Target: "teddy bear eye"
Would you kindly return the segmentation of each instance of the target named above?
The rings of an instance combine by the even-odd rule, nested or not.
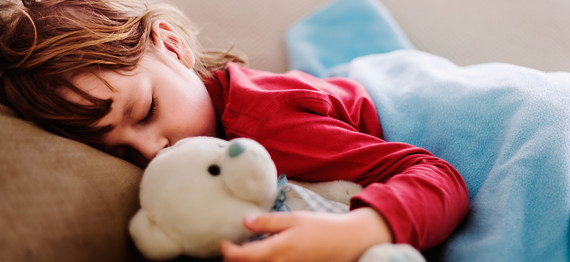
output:
[[[220,168],[219,166],[214,164],[215,165],[211,165],[208,167],[208,171],[211,175],[216,176],[220,174]]]

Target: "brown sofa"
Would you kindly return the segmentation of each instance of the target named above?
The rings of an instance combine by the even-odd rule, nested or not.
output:
[[[21,119],[8,107],[0,104],[0,261],[125,261],[142,259],[131,243],[126,225],[138,206],[138,184],[143,172],[140,168],[82,144],[45,132],[33,124]],[[382,0],[417,48],[446,57],[462,65],[493,61],[508,62],[547,71],[570,71],[570,2],[554,0],[531,1],[509,0],[427,0],[423,1],[401,0]],[[286,29],[296,20],[328,1],[324,0],[291,0],[287,1],[269,0],[245,0],[235,1],[213,0],[169,1],[181,7],[202,29],[201,39],[205,46],[227,48],[232,45],[248,54],[250,67],[277,72],[287,71],[287,55],[283,40]]]

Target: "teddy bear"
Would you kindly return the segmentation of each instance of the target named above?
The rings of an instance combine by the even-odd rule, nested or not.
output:
[[[141,208],[133,217],[129,225],[129,231],[137,247],[145,257],[155,260],[167,260],[181,255],[205,258],[219,256],[218,242],[224,239],[237,243],[253,241],[264,236],[257,236],[245,229],[242,223],[243,217],[257,215],[268,212],[284,212],[298,210],[312,210],[318,212],[348,212],[348,200],[362,189],[360,185],[346,181],[338,181],[315,183],[301,183],[287,180],[284,175],[278,176],[275,165],[266,149],[254,140],[245,138],[239,138],[228,141],[212,137],[192,137],[180,140],[172,146],[161,151],[145,168],[140,186],[139,200]],[[426,261],[418,251],[407,245],[383,244],[371,248],[360,258],[360,262],[377,261]]]

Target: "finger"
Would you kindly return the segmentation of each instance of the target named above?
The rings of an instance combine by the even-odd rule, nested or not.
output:
[[[295,224],[297,219],[295,214],[291,213],[269,213],[260,215],[253,217],[248,217],[244,218],[244,226],[251,231],[257,233],[278,233],[291,227]]]
[[[221,240],[218,245],[221,253],[224,258],[224,262],[233,261],[239,261],[238,258],[239,257],[235,254],[238,254],[239,246],[231,242],[226,240]]]
[[[219,247],[223,257],[224,257],[224,261],[264,261],[268,260],[268,256],[272,249],[271,246],[273,245],[269,239],[262,240],[248,243],[241,246],[225,240],[219,243]]]

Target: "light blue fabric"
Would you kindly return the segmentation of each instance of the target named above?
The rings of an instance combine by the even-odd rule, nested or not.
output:
[[[307,72],[318,77],[325,77],[331,75],[341,75],[346,73],[345,65],[353,59],[367,54],[382,53],[396,49],[413,48],[413,46],[394,20],[381,3],[375,0],[340,0],[331,3],[293,25],[285,38],[289,53],[290,68]]]
[[[485,64],[466,67],[459,67],[445,59],[413,50],[401,50],[382,55],[372,55],[354,60],[350,67],[350,77],[364,85],[375,101],[385,140],[405,142],[425,148],[449,162],[461,173],[468,187],[470,202],[470,211],[466,221],[446,244],[442,255],[445,261],[519,261],[569,261],[570,181],[570,73],[545,73],[525,68],[503,64]]]
[[[469,191],[470,211],[463,224],[443,245],[429,252],[428,258],[440,261],[570,261],[570,73],[545,73],[522,67],[497,63],[459,67],[445,59],[415,50],[401,50],[384,54],[361,57],[349,64],[343,63],[358,57],[357,46],[403,38],[398,34],[379,34],[373,30],[360,31],[360,37],[319,40],[293,31],[303,31],[307,20],[310,31],[332,31],[336,25],[318,22],[359,16],[360,10],[370,15],[370,10],[379,10],[374,21],[387,19],[392,26],[393,21],[376,1],[356,0],[341,0],[334,2],[296,24],[288,35],[289,47],[296,52],[291,57],[294,69],[300,69],[321,76],[332,75],[348,75],[365,86],[374,100],[386,140],[405,142],[425,148],[455,166],[463,176]],[[351,14],[324,11],[353,3],[360,8],[344,9]],[[336,36],[353,29],[347,27],[339,27]],[[366,28],[355,20],[349,23],[354,28]],[[405,45],[397,46],[392,49],[410,48]],[[365,43],[350,44],[366,38]],[[334,56],[341,56],[342,60],[335,60]]]

